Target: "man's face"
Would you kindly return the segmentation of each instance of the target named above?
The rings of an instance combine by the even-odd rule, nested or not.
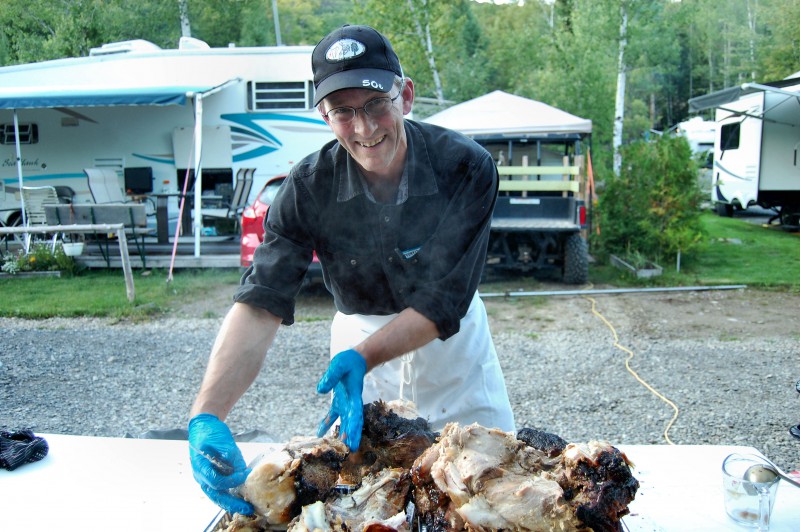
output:
[[[388,113],[378,117],[367,115],[362,108],[368,102],[376,98],[387,97],[393,98],[398,95],[398,89],[394,88],[389,93],[385,93],[364,89],[345,89],[334,93],[325,98],[323,105],[325,113],[337,107],[350,107],[358,109],[355,117],[351,122],[344,124],[335,124],[326,119],[338,141],[348,151],[367,178],[399,178],[404,165],[407,145],[403,123],[405,114],[410,112],[413,99],[413,85],[407,79],[402,90],[402,96],[394,101]]]

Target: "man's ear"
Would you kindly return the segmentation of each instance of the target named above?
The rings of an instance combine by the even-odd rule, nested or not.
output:
[[[412,109],[413,105],[414,97],[414,88],[413,81],[409,78],[405,78],[404,82],[404,86],[402,90],[403,98],[403,114],[406,115],[410,113]]]

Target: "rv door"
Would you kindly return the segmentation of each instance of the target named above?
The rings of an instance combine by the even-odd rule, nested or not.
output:
[[[232,155],[230,126],[202,126],[202,168],[232,168]],[[194,127],[177,127],[173,132],[173,144],[176,168],[192,168],[194,163],[194,153],[192,149],[194,141]]]
[[[721,108],[716,110],[717,132],[715,147],[714,170],[712,193],[712,201],[744,209],[756,203],[758,194],[758,183],[761,154],[761,143],[763,120],[752,117],[761,115],[764,102],[764,92],[758,92],[746,96]]]

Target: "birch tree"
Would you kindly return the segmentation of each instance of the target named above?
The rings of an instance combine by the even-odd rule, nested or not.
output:
[[[421,9],[416,8],[414,0],[407,0],[407,4],[416,30],[417,37],[423,50],[433,78],[435,94],[439,104],[444,104],[444,98],[441,81],[436,63],[436,56],[434,52],[432,43],[429,19],[428,0],[418,0],[421,5]]]
[[[625,51],[627,44],[627,31],[628,15],[626,1],[620,2],[620,22],[618,48],[617,79],[613,132],[613,170],[615,175],[619,175],[622,163],[621,152],[620,150],[623,142],[623,131],[625,100],[626,74]]]
[[[178,0],[179,8],[179,12],[181,32],[181,37],[191,37],[191,28],[188,10],[188,0]]]

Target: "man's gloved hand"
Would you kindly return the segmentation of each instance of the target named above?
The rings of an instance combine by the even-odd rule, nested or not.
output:
[[[191,463],[194,477],[208,497],[216,504],[231,513],[251,515],[255,512],[253,506],[230,491],[243,483],[250,472],[238,447],[227,425],[212,414],[201,413],[191,419],[188,426]],[[233,472],[228,475],[222,474],[218,469],[206,456],[210,456],[233,467]]]
[[[329,413],[321,422],[318,429],[318,437],[323,436],[338,418],[341,418],[340,435],[344,441],[352,451],[356,451],[360,444],[363,425],[363,404],[362,399],[363,383],[367,368],[365,358],[355,350],[351,349],[339,353],[332,359],[330,365],[318,384],[317,393],[327,393],[333,390],[333,397]]]

